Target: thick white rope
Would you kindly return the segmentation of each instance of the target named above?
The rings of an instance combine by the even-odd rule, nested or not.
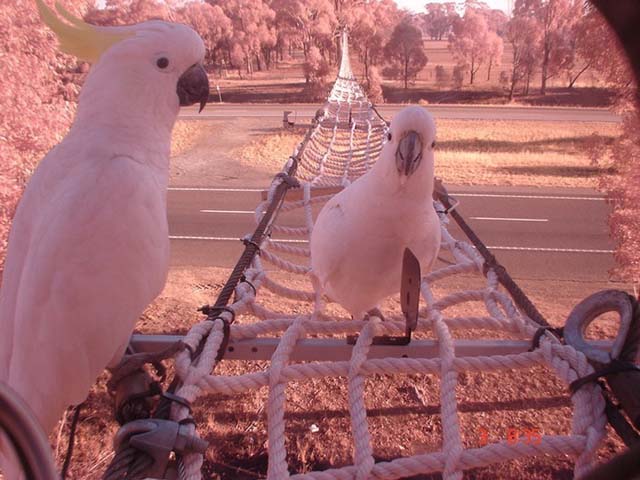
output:
[[[421,281],[421,292],[425,305],[420,310],[417,332],[433,332],[438,342],[439,358],[367,358],[375,335],[403,335],[405,326],[401,313],[389,312],[385,323],[374,317],[365,322],[329,317],[323,311],[325,304],[314,287],[309,265],[309,249],[306,243],[288,243],[270,237],[261,244],[261,251],[245,274],[247,281],[237,285],[232,310],[238,315],[253,316],[257,321],[232,324],[230,334],[232,341],[268,336],[281,338],[268,368],[263,371],[231,376],[211,374],[224,336],[222,321],[205,321],[193,326],[184,341],[193,349],[206,337],[204,348],[196,365],[186,350],[177,354],[175,367],[182,384],[177,394],[192,402],[204,394],[238,394],[268,387],[267,405],[269,461],[267,478],[277,480],[290,478],[285,439],[286,386],[290,383],[330,377],[346,378],[353,440],[353,465],[291,476],[296,479],[393,479],[441,471],[444,479],[462,479],[463,471],[513,459],[548,454],[564,454],[576,458],[574,473],[577,478],[588,472],[595,462],[595,453],[605,433],[604,401],[596,384],[585,385],[571,397],[573,411],[571,433],[566,435],[542,435],[539,442],[497,442],[478,448],[464,448],[459,422],[456,391],[458,373],[464,372],[491,372],[520,369],[524,371],[543,364],[567,384],[594,371],[583,355],[548,334],[543,335],[537,350],[517,354],[465,357],[456,357],[451,331],[455,329],[494,331],[514,339],[531,339],[539,327],[522,313],[500,286],[495,271],[483,272],[484,259],[469,243],[455,239],[447,230],[447,215],[440,215],[442,236],[441,253],[449,252],[455,263],[428,273]],[[371,167],[382,147],[388,126],[373,112],[370,104],[352,74],[348,60],[343,58],[340,75],[299,163],[297,176],[302,182],[303,199],[283,203],[281,213],[302,211],[303,224],[296,226],[273,225],[272,233],[308,241],[314,225],[314,208],[326,201],[330,195],[313,195],[313,187],[346,185]],[[427,375],[440,377],[440,397],[443,434],[441,451],[395,459],[387,462],[374,463],[365,403],[365,379],[373,375]],[[350,360],[291,363],[291,356],[298,342],[309,336],[324,335],[343,336],[358,334]],[[433,287],[442,281],[458,275],[474,275],[485,280],[482,288],[436,294]],[[262,288],[300,303],[293,314],[260,304]],[[200,480],[201,454],[184,455],[181,479]],[[446,316],[447,309],[470,303],[484,306],[485,312],[467,316]],[[271,185],[266,200],[256,208],[255,217],[258,223],[282,178],[277,178]],[[266,270],[265,262],[290,279],[292,273],[305,285],[297,286],[271,278],[274,269]],[[190,416],[187,407],[173,404],[172,420],[184,420]],[[228,322],[233,319],[228,311],[221,314]],[[352,123],[345,129],[350,114]]]

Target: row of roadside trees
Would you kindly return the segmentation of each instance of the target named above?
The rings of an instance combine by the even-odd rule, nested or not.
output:
[[[207,61],[213,70],[234,69],[241,75],[251,76],[254,71],[269,69],[300,51],[307,83],[322,92],[339,57],[339,30],[349,28],[352,45],[363,67],[363,82],[371,90],[378,90],[381,76],[400,79],[406,89],[429,61],[425,52],[423,39],[446,40],[456,63],[454,74],[470,84],[475,84],[481,67],[486,71],[488,80],[493,69],[502,66],[505,47],[512,53],[503,72],[503,81],[507,84],[510,100],[518,92],[529,94],[533,79],[540,79],[540,93],[545,95],[549,79],[562,79],[570,89],[585,72],[598,66],[606,52],[604,24],[583,0],[515,0],[512,18],[478,0],[467,0],[462,8],[454,3],[426,3],[424,13],[414,14],[399,9],[393,0],[218,0],[194,1],[174,0],[106,0],[106,5],[96,3],[88,8],[84,16],[87,21],[98,24],[132,23],[150,18],[162,18],[188,23],[198,31],[207,45]]]

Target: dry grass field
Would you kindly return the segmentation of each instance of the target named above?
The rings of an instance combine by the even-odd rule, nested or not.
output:
[[[396,103],[426,101],[430,103],[505,103],[507,99],[506,87],[500,80],[501,74],[509,76],[511,72],[512,52],[509,45],[505,45],[501,63],[492,67],[489,78],[487,66],[481,66],[473,85],[469,85],[468,74],[461,88],[455,87],[452,81],[437,82],[435,71],[438,65],[443,66],[449,78],[456,63],[445,41],[425,40],[424,47],[429,61],[406,91],[399,79],[383,78],[382,85],[385,102]],[[309,101],[304,92],[303,58],[301,52],[294,52],[293,57],[279,63],[273,69],[254,72],[250,77],[243,73],[241,77],[237,71],[211,71],[212,89],[212,101],[220,100],[214,86],[219,86],[223,102],[298,103]],[[547,95],[541,97],[537,92],[540,81],[538,74],[532,77],[530,95],[521,96],[518,89],[515,101],[520,103],[542,105],[609,106],[614,98],[614,93],[605,87],[596,73],[587,70],[572,89],[567,89],[568,81],[561,76],[549,78]],[[352,51],[350,57],[353,70],[358,79],[363,79],[364,69],[356,53]],[[337,73],[338,66],[334,66],[330,79]]]
[[[595,142],[611,143],[618,134],[619,125],[603,123],[575,123],[555,122],[444,120],[437,121],[436,174],[449,184],[482,185],[511,185],[545,187],[596,188],[602,175],[612,174],[604,164],[594,165],[589,155],[589,145]],[[236,150],[237,157],[243,165],[252,168],[261,168],[272,172],[282,167],[282,158],[286,158],[303,136],[303,129],[296,132],[280,132],[259,137],[247,145]]]
[[[592,165],[584,144],[597,138],[609,142],[618,134],[616,125],[587,123],[571,125],[548,122],[515,122],[439,121],[437,172],[450,184],[466,184],[595,187],[599,175],[608,173]],[[303,131],[286,132],[249,119],[178,122],[175,135],[172,180],[173,185],[265,186],[289,154]],[[567,389],[553,373],[541,367],[533,370],[460,375],[457,393],[464,446],[479,446],[481,431],[488,432],[490,441],[504,440],[509,428],[534,429],[544,434],[569,433],[571,404]],[[433,375],[371,377],[366,384],[366,405],[375,457],[378,461],[441,449],[442,422],[440,417],[439,378]],[[332,378],[291,384],[287,391],[286,438],[291,474],[351,464],[352,444],[345,378]],[[265,404],[267,389],[241,395],[208,397],[193,405],[200,434],[210,442],[204,465],[205,479],[266,479],[267,443]],[[195,308],[214,301],[230,272],[223,268],[178,268],[171,270],[165,290],[141,317],[137,330],[149,333],[179,333],[203,318]],[[111,458],[111,441],[118,427],[112,418],[110,399],[105,389],[106,374],[93,388],[80,419],[76,451],[69,478],[97,480]],[[551,280],[522,280],[520,285],[551,324],[561,326],[572,307],[591,292],[612,287],[606,277],[600,282],[579,282]],[[572,479],[573,458],[557,455],[510,461],[466,472],[465,479]],[[234,375],[269,368],[266,362],[223,361],[216,373],[223,375]],[[465,276],[444,281],[435,288],[438,295],[481,285],[482,278]],[[309,311],[309,305],[284,300],[261,290],[261,304],[289,312]],[[623,447],[611,431],[597,456],[607,459]],[[590,329],[591,336],[611,337],[616,321],[607,318]],[[68,426],[63,426],[57,459],[61,462]],[[398,301],[390,298],[382,310],[399,311]],[[426,475],[413,480],[438,479],[440,475]],[[288,279],[293,287],[300,285],[300,280]],[[468,338],[474,332],[455,334]],[[469,309],[451,314],[470,314]],[[237,322],[253,321],[243,316]],[[51,441],[55,445],[58,439],[54,433]]]

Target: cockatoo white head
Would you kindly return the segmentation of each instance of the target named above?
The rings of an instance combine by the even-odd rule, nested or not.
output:
[[[402,110],[393,117],[387,135],[377,166],[382,169],[387,180],[392,180],[393,184],[402,187],[424,189],[430,193],[433,189],[434,161],[434,154],[436,130],[434,121],[430,113],[422,107],[412,106]]]
[[[47,25],[57,34],[62,51],[94,64],[83,86],[78,107],[78,118],[85,116],[90,121],[96,122],[95,112],[99,111],[115,117],[101,120],[124,122],[127,117],[147,118],[151,116],[172,128],[180,106],[199,103],[202,110],[208,98],[209,86],[207,76],[202,64],[205,52],[203,41],[195,31],[185,25],[154,20],[130,26],[101,27],[88,24],[76,18],[56,2],[56,11],[67,21],[63,21],[41,0],[36,0],[41,16]]]

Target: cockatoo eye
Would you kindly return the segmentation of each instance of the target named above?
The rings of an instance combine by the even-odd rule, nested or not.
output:
[[[392,134],[390,131],[387,135],[388,142],[389,141],[393,140],[392,139]]]
[[[165,69],[169,66],[169,62],[168,58],[165,57],[161,57],[157,59],[156,63],[157,67],[161,69]]]
[[[431,148],[434,149],[436,145],[436,141],[434,140],[431,145]]]

